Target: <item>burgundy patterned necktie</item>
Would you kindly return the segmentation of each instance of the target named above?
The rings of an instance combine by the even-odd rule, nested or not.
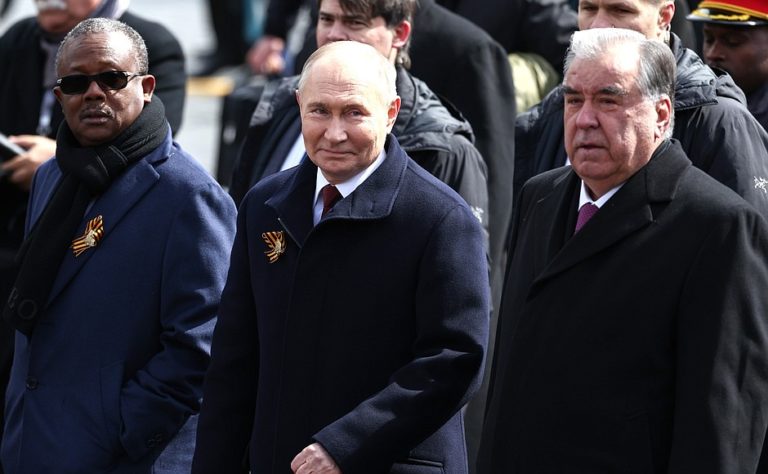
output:
[[[321,217],[324,217],[335,204],[342,197],[340,193],[336,187],[330,184],[328,184],[321,189],[321,193],[323,201],[323,208],[322,212]]]
[[[596,214],[599,209],[595,204],[591,203],[585,203],[579,211],[575,229],[574,233],[576,233]]]

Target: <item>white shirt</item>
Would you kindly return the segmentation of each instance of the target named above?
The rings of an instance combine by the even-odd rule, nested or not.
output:
[[[305,147],[302,133],[298,133],[298,137],[290,150],[281,166],[280,171],[297,166],[301,161],[305,153]]]
[[[346,181],[335,185],[343,198],[345,198],[350,194],[368,178],[383,162],[387,158],[383,149],[375,160],[366,168]],[[330,184],[324,176],[319,168],[317,169],[316,186],[314,197],[314,203],[313,222],[316,226],[322,216],[323,202],[321,192],[322,188],[328,184]]]
[[[591,198],[586,186],[583,180],[581,182],[581,188],[578,208],[579,212],[583,206],[588,203],[591,203],[600,208],[622,187],[624,183],[622,183],[605,193],[605,194],[595,201]]]

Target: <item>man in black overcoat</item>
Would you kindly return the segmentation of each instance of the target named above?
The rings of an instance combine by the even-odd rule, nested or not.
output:
[[[510,244],[510,257],[502,304],[489,403],[480,456],[480,472],[512,474],[629,472],[719,474],[756,472],[768,420],[768,249],[768,224],[756,210],[732,191],[693,166],[671,135],[674,70],[674,57],[666,45],[628,30],[609,28],[576,32],[567,60],[564,84],[565,145],[573,166],[555,169],[533,178],[523,188]]]

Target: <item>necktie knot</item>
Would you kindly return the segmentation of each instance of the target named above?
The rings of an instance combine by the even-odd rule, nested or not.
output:
[[[322,212],[321,217],[326,215],[329,211],[336,203],[342,197],[340,193],[336,187],[330,184],[324,186],[321,190],[321,194],[323,201],[323,208]]]
[[[575,229],[574,233],[576,233],[596,214],[599,209],[595,204],[591,203],[585,203],[579,210]]]

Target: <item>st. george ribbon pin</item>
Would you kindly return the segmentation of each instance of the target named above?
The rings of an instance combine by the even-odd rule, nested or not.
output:
[[[275,263],[278,259],[286,250],[285,236],[283,231],[270,231],[262,234],[262,237],[267,246],[268,250],[264,252],[267,256],[270,263]]]
[[[71,247],[75,257],[77,257],[90,248],[97,246],[104,233],[103,217],[99,215],[88,222],[83,235],[73,241]]]

